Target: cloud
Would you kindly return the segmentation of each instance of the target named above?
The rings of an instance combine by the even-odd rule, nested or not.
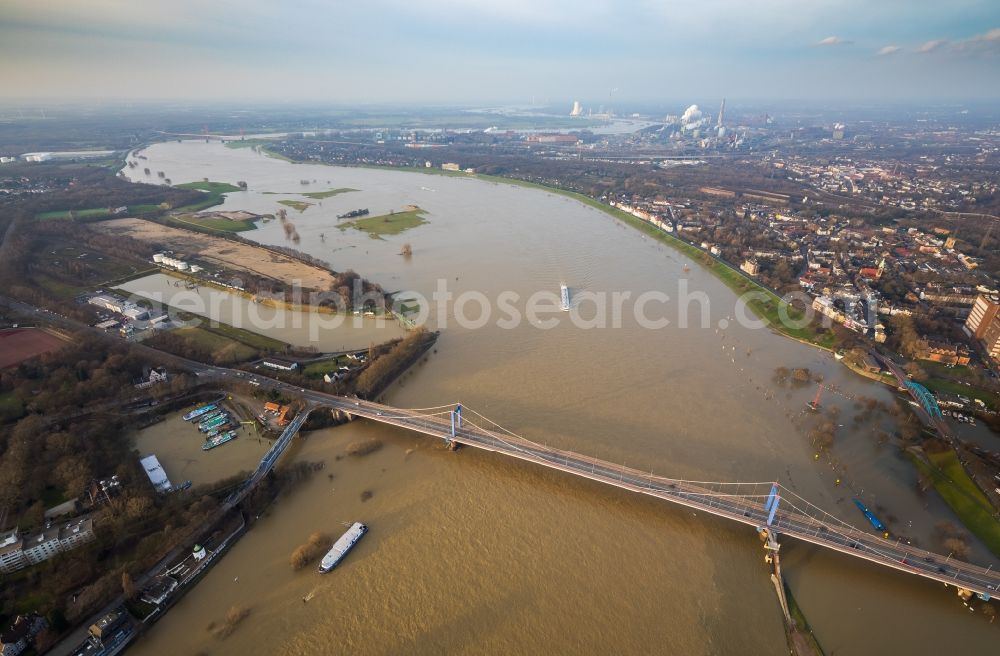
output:
[[[984,54],[1000,54],[1000,28],[995,28],[985,32],[955,43],[954,48],[959,51],[963,51]]]
[[[898,46],[894,45],[887,45],[877,51],[876,56],[889,56],[897,53],[902,49]]]
[[[922,53],[930,53],[940,49],[949,43],[946,39],[938,39],[926,42],[917,49],[917,52]]]
[[[852,41],[843,39],[838,36],[829,36],[822,39],[814,45],[821,46],[835,46],[844,45],[852,43]]]

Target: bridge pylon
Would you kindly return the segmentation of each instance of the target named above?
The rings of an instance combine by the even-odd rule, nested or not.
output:
[[[462,408],[461,404],[457,404],[456,409],[450,412],[450,419],[451,423],[450,430],[450,437],[453,438],[456,436],[456,428],[461,429],[462,427]],[[445,439],[450,443],[451,439]]]
[[[764,510],[768,512],[767,525],[771,527],[780,502],[780,495],[778,492],[778,488],[775,482],[772,486],[764,506]]]

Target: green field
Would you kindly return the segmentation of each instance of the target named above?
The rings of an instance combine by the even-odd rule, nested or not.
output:
[[[908,452],[917,467],[930,477],[936,490],[957,515],[965,527],[982,540],[994,555],[1000,556],[1000,524],[994,516],[994,511],[990,502],[965,471],[954,450],[939,453],[926,454],[926,461],[913,453]]]
[[[48,275],[40,274],[35,277],[35,282],[44,289],[55,296],[64,299],[72,299],[88,288],[84,285],[73,285],[58,280]]]
[[[426,211],[418,208],[411,210],[350,221],[337,225],[342,230],[353,228],[366,232],[373,238],[379,239],[384,235],[395,235],[429,222],[424,217]]]
[[[50,211],[37,214],[36,218],[40,220],[57,220],[70,219],[70,213],[73,211],[78,218],[93,218],[110,216],[110,212],[108,208],[89,208],[91,209]]]
[[[302,373],[308,378],[317,379],[322,378],[324,374],[331,373],[335,371],[344,364],[346,358],[342,356],[336,357],[311,363],[307,365],[302,369]]]
[[[253,230],[257,227],[252,221],[234,221],[219,217],[199,217],[189,214],[171,216],[170,219],[173,222],[196,226],[222,232],[237,232]]]
[[[320,192],[312,192],[302,193],[301,195],[314,199],[324,199],[345,193],[358,191],[357,189],[349,188],[338,188]]]
[[[302,212],[314,204],[303,201],[289,200],[279,200],[278,203],[286,206],[296,210]]]
[[[192,189],[206,192],[206,196],[204,200],[176,209],[181,212],[196,212],[220,204],[224,201],[224,194],[237,191],[242,191],[240,187],[228,183],[205,181],[200,182],[192,182],[175,185],[175,187],[183,189]]]
[[[176,336],[180,337],[195,350],[219,364],[230,364],[247,361],[256,358],[259,350],[201,327],[187,327],[185,328],[177,328],[172,331]]]
[[[158,211],[166,208],[156,204],[138,204],[140,205],[128,206],[128,210],[130,214],[140,214]]]
[[[202,328],[215,334],[229,338],[263,351],[276,352],[281,353],[287,348],[287,344],[279,340],[226,324],[220,324],[213,326],[205,325]]]
[[[36,259],[38,270],[33,276],[33,280],[40,286],[59,297],[69,299],[84,291],[91,290],[96,286],[101,286],[110,281],[124,279],[152,269],[148,263],[118,258],[62,239],[51,241],[44,249],[39,249]],[[71,260],[84,261],[88,266],[71,274],[65,272],[62,265]]]
[[[965,396],[971,398],[977,398],[981,400],[990,408],[994,408],[996,401],[996,395],[986,390],[973,386],[968,386],[957,381],[948,380],[937,378],[931,378],[921,383],[926,387],[933,392],[942,392]],[[922,367],[925,363],[920,363]]]

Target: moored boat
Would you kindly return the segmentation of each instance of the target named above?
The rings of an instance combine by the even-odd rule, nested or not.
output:
[[[223,425],[228,421],[228,415],[223,414],[210,420],[205,421],[199,424],[198,428],[200,432],[205,432]]]
[[[206,441],[202,446],[202,450],[210,450],[222,445],[238,437],[236,431],[230,431],[216,436]]]
[[[333,545],[323,558],[319,566],[320,573],[326,573],[333,569],[347,554],[367,531],[367,526],[359,522],[355,522]]]
[[[201,417],[206,414],[211,412],[217,408],[217,405],[213,404],[207,404],[196,409],[184,415],[182,420],[189,421]]]
[[[857,498],[852,498],[853,502],[865,516],[875,529],[881,532],[885,532],[886,529],[883,523]]]

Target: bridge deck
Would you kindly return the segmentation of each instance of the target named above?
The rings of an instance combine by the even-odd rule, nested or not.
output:
[[[466,421],[462,428],[456,430],[454,442],[495,452],[667,501],[729,519],[757,528],[766,526],[768,516],[758,495],[731,495],[730,488],[714,487],[666,478],[576,453],[544,446],[516,437],[475,426]],[[816,517],[782,502],[770,527],[783,534],[883,566],[991,596],[1000,588],[1000,572],[959,561],[898,542],[894,542],[850,526],[832,517]],[[415,431],[441,439],[451,438],[451,427],[449,418],[426,415],[370,402],[328,396],[324,404],[357,416]]]

